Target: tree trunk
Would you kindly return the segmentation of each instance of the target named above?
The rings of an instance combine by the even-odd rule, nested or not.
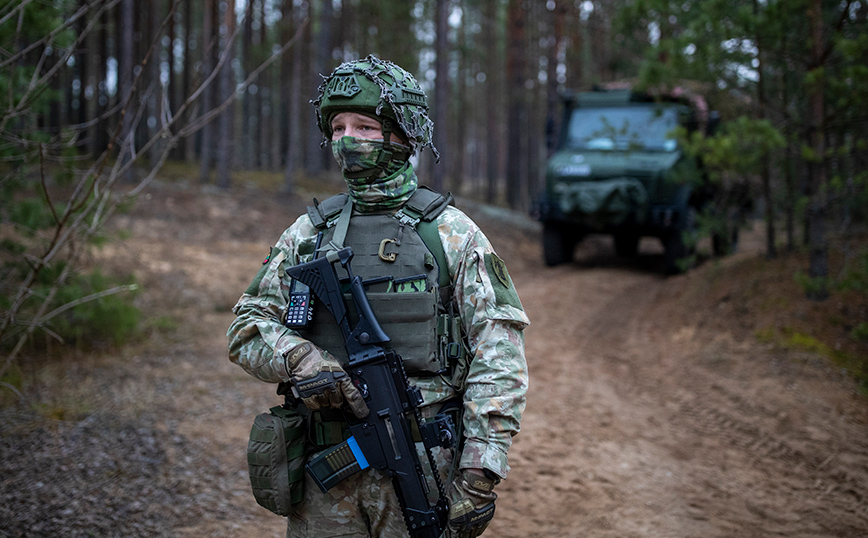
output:
[[[178,108],[178,89],[175,65],[176,60],[175,47],[175,43],[177,38],[175,14],[173,14],[167,29],[168,37],[167,58],[168,68],[166,89],[169,112],[173,117]],[[170,156],[175,159],[179,158],[181,154],[177,144],[171,150]],[[173,0],[169,0],[169,9],[171,10],[173,4]]]
[[[260,140],[268,162],[263,164],[271,171],[276,172],[280,170],[284,145],[281,141],[282,130],[285,129],[285,115],[281,114],[283,105],[280,91],[282,71],[279,62],[268,69],[267,77],[265,80],[268,90],[260,101],[260,109],[259,116],[266,129],[261,130]],[[267,17],[266,1],[260,1],[260,27],[258,45],[261,49],[268,51],[271,47],[265,22]],[[282,58],[287,57],[290,53],[286,52]],[[274,9],[280,9],[278,4]]]
[[[462,24],[458,31],[459,41],[457,47],[459,54],[458,76],[455,85],[455,94],[454,107],[455,113],[454,126],[455,142],[453,146],[453,158],[448,160],[450,165],[451,173],[449,190],[460,194],[462,186],[471,187],[466,180],[465,170],[466,142],[468,131],[468,121],[472,112],[467,109],[467,86],[466,81],[469,74],[469,52],[467,46],[467,35],[468,29],[467,24]],[[466,4],[460,7],[466,12]]]
[[[552,23],[553,33],[548,54],[546,100],[545,127],[547,156],[551,156],[555,150],[559,133],[560,124],[558,90],[559,84],[557,79],[558,75],[558,67],[560,60],[560,53],[563,43],[564,22],[567,10],[567,0],[558,0],[552,13]]]
[[[234,97],[235,79],[232,67],[233,59],[233,43],[229,38],[235,30],[235,0],[226,0],[225,5],[225,10],[223,14],[221,36],[221,53],[228,50],[228,55],[219,75],[220,96],[218,105],[230,99],[230,105],[219,115],[219,130],[220,134],[219,145],[217,186],[227,190],[231,184],[230,171],[234,163],[234,148],[235,118]]]
[[[75,64],[73,80],[77,78],[79,82],[78,91],[78,106],[74,116],[74,121],[80,125],[84,125],[88,120],[88,110],[86,92],[89,82],[89,47],[92,43],[91,36],[86,36],[77,49],[75,56]],[[88,17],[80,17],[77,23],[77,32],[79,35],[84,32],[88,22]],[[86,0],[80,0],[80,7],[84,8],[87,4]],[[87,138],[86,130],[83,134]]]
[[[98,34],[99,48],[99,62],[96,75],[97,95],[96,115],[101,119],[110,106],[110,97],[108,91],[107,65],[110,54],[108,45],[109,41],[110,12],[108,8],[103,14]],[[108,134],[111,127],[106,120],[100,119],[95,129],[93,154],[97,156],[106,148],[109,142]]]
[[[789,253],[795,250],[795,238],[797,190],[796,169],[800,170],[804,167],[797,166],[798,152],[794,141],[788,140],[784,149],[784,158],[783,171],[785,180],[786,200],[785,216],[786,224],[786,248]],[[785,69],[782,74],[781,95],[781,101],[785,104],[790,103],[790,94],[792,73],[790,69]],[[785,42],[781,48],[785,48]]]
[[[204,7],[202,31],[203,61],[203,80],[208,78],[215,67],[214,57],[217,46],[214,25],[217,0],[204,0],[203,7]],[[213,122],[209,122],[203,127],[201,137],[200,162],[200,182],[209,184],[213,158],[213,133],[214,129]],[[201,114],[206,114],[213,108],[214,84],[210,84],[203,92]]]
[[[147,140],[151,140],[161,130],[162,117],[161,112],[163,91],[160,74],[161,42],[161,36],[156,34],[160,30],[163,14],[163,0],[153,0],[148,3],[149,8],[147,15],[148,23],[144,41],[144,47],[146,51],[153,43],[155,48],[146,65],[147,74],[145,87],[150,89],[147,104],[147,117],[146,126]],[[150,166],[155,166],[159,160],[164,144],[163,139],[158,139],[156,143],[151,146],[148,157]]]
[[[133,64],[134,34],[134,0],[123,0],[121,6],[121,18],[122,22],[121,37],[121,55],[119,69],[120,78],[119,93],[121,101],[124,105],[124,111],[122,115],[122,128],[118,140],[123,146],[120,150],[124,152],[123,162],[128,162],[130,158],[130,147],[135,141],[133,126],[134,103],[130,97],[133,90]],[[134,180],[131,167],[126,175],[125,180],[129,182]]]
[[[808,219],[810,246],[809,275],[813,281],[806,295],[812,300],[825,300],[828,296],[828,246],[826,234],[826,215],[827,211],[826,188],[824,104],[824,91],[823,76],[820,72],[823,68],[824,39],[823,32],[822,0],[811,0],[807,15],[811,25],[812,50],[810,70],[817,74],[808,88],[810,131],[810,142],[813,155],[810,160],[809,167],[812,189],[812,194],[809,204]]]
[[[292,194],[295,190],[295,176],[302,167],[302,156],[301,152],[302,146],[301,96],[302,78],[302,43],[298,42],[293,46],[290,79],[289,84],[282,89],[289,102],[288,125],[288,131],[286,147],[286,161],[284,175],[284,191]],[[293,22],[293,28],[296,32],[304,17],[302,13],[294,8],[292,0],[284,0],[284,20]],[[317,137],[318,142],[321,137]]]
[[[487,130],[485,139],[486,143],[486,176],[487,182],[486,199],[493,203],[497,200],[498,191],[499,153],[499,142],[501,138],[501,134],[498,129],[499,96],[503,93],[499,91],[500,69],[500,64],[497,43],[498,2],[486,2],[485,6],[483,34],[485,45],[487,98],[485,101]]]
[[[771,171],[768,158],[765,158],[762,166],[761,175],[763,195],[765,200],[766,248],[766,257],[772,259],[776,257],[775,205],[771,183]],[[757,86],[758,116],[760,120],[765,119],[767,110],[767,104],[764,86],[765,76],[764,70],[765,64],[764,60],[762,35],[759,31],[756,36],[757,56],[757,71],[758,75]],[[758,0],[754,0],[753,6],[754,16],[759,19],[760,14]]]
[[[447,122],[448,114],[449,83],[448,76],[448,63],[449,59],[448,32],[449,0],[436,0],[436,17],[435,70],[436,74],[433,103],[434,141],[440,153],[448,158],[451,152],[447,146],[449,137]],[[446,169],[445,163],[435,164],[433,158],[430,165],[432,186],[436,191],[442,191],[445,183]]]
[[[507,152],[506,195],[507,203],[510,208],[517,209],[521,202],[522,134],[521,124],[523,124],[525,103],[525,64],[524,49],[526,45],[525,32],[526,13],[522,0],[510,0],[508,16],[507,71],[508,97],[509,105],[507,117]]]
[[[191,75],[194,64],[192,60],[192,51],[191,47],[193,28],[193,19],[192,6],[193,2],[186,1],[184,4],[184,31],[183,56],[182,87],[181,94],[184,101],[190,96],[191,90]],[[188,162],[193,162],[195,159],[195,147],[194,140],[186,137],[179,140],[179,151],[183,159]],[[193,114],[189,111],[185,113],[185,118],[191,118]]]
[[[323,2],[318,4],[319,8],[314,7],[318,3],[312,2],[310,6],[311,19],[317,18],[318,24],[314,23],[311,27],[317,27],[318,31],[312,32],[311,43],[313,49],[313,59],[310,82],[308,86],[310,97],[315,96],[321,80],[320,74],[326,75],[331,72],[326,65],[328,59],[327,54],[330,50],[331,19],[333,14],[331,7],[331,2]],[[318,176],[324,170],[324,153],[320,147],[322,135],[314,121],[310,121],[308,125],[307,150],[307,171],[310,176]]]
[[[244,93],[242,99],[241,130],[241,152],[240,165],[242,169],[251,170],[259,165],[256,155],[260,149],[255,147],[252,133],[257,127],[260,122],[256,122],[258,115],[253,112],[258,111],[257,100],[258,94],[261,87],[261,80],[257,80]],[[244,69],[244,75],[247,76],[254,68],[254,60],[252,51],[253,41],[253,24],[254,0],[247,0],[241,46]],[[254,94],[253,86],[258,87]]]

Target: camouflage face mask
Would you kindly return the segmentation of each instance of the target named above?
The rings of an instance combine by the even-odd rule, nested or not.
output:
[[[332,142],[333,155],[343,171],[351,197],[361,211],[374,211],[382,209],[391,209],[402,205],[416,189],[417,179],[410,161],[390,161],[385,168],[378,173],[364,177],[347,177],[355,173],[375,169],[383,149],[383,140],[371,140],[346,136]],[[406,146],[392,142],[390,145],[395,149],[410,151]]]
[[[343,171],[353,173],[362,172],[376,168],[383,152],[384,141],[380,140],[367,139],[345,136],[332,142],[333,155]],[[376,176],[382,177],[394,173],[403,166],[403,162],[392,161],[388,163],[387,167]],[[409,153],[411,148],[391,141],[390,145],[393,151],[402,151]]]

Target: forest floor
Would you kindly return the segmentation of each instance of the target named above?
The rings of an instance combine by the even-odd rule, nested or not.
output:
[[[830,349],[842,356],[866,352],[840,336],[793,339],[823,324],[844,334],[854,320],[867,320],[864,299],[840,295],[822,304],[806,302],[791,277],[801,262],[792,256],[772,263],[762,259],[759,231],[745,231],[740,254],[706,262],[686,275],[662,277],[662,250],[655,240],[643,240],[637,261],[617,260],[608,238],[590,237],[577,248],[575,262],[554,268],[542,266],[538,226],[524,217],[469,204],[461,205],[484,228],[507,265],[532,323],[526,332],[531,385],[521,431],[510,453],[511,473],[498,489],[497,515],[485,537],[855,537],[868,535],[868,401],[849,374],[829,359]],[[143,290],[135,300],[149,321],[146,336],[122,349],[88,353],[53,349],[54,362],[25,367],[20,400],[4,393],[0,419],[0,536],[247,537],[284,536],[285,520],[257,506],[250,493],[245,456],[248,431],[255,415],[280,402],[270,386],[254,380],[227,360],[225,332],[233,317],[230,310],[278,236],[317,192],[284,198],[249,188],[226,193],[191,185],[159,183],[127,214],[113,221],[129,237],[98,249],[92,262],[106,272],[134,273]]]

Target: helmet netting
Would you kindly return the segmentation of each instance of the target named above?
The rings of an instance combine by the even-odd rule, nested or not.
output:
[[[439,162],[439,153],[433,143],[433,123],[427,113],[427,108],[407,103],[398,104],[393,89],[402,86],[422,91],[421,86],[411,74],[399,66],[387,60],[382,60],[370,54],[365,59],[346,62],[337,67],[328,77],[323,76],[323,81],[318,88],[318,97],[309,102],[314,106],[318,125],[323,134],[322,147],[329,142],[322,127],[321,104],[324,99],[329,81],[340,71],[351,70],[364,76],[378,85],[380,89],[380,97],[375,112],[377,116],[382,116],[383,105],[388,104],[394,112],[399,127],[407,136],[414,152],[429,146]],[[394,79],[394,83],[389,83],[382,75]]]

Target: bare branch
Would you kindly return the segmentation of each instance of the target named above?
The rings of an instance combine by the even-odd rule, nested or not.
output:
[[[238,86],[233,94],[217,107],[199,117],[196,122],[182,129],[179,135],[183,137],[189,136],[200,130],[229,106],[234,99],[237,93],[245,91],[249,85],[253,83],[258,77],[260,73],[269,67],[272,63],[278,59],[301,38],[305,27],[308,23],[309,19],[305,19],[300,25],[293,37],[258,67],[250,73],[243,83]],[[209,80],[213,78],[219,70],[219,65],[214,70]],[[226,59],[221,58],[221,63]],[[183,106],[187,106],[186,102]]]
[[[67,303],[38,318],[32,324],[39,326],[50,320],[58,315],[75,307],[104,297],[126,291],[135,291],[139,287],[135,284],[119,286],[98,292],[93,293],[73,301]]]
[[[61,33],[71,26],[93,8],[95,4],[91,5],[83,5],[83,6],[62,24],[50,32],[44,37],[33,43],[29,46],[23,49],[13,56],[1,62],[0,63],[0,69],[13,64],[34,50],[48,43],[53,42],[57,35]],[[117,4],[121,0],[111,0],[111,2],[107,7],[110,8]],[[107,8],[103,7],[100,12],[101,13]],[[21,8],[21,16],[25,12]]]
[[[43,146],[41,143],[39,146],[40,170],[40,174],[41,184],[46,203],[51,211],[53,217],[56,224],[60,224],[60,220],[56,212],[48,191],[46,183],[44,163],[43,158]]]
[[[227,48],[221,54],[217,66],[176,111],[170,110],[167,102],[161,119],[161,129],[141,147],[137,147],[129,133],[120,134],[125,122],[120,121],[107,147],[82,177],[69,197],[66,209],[61,215],[55,214],[42,166],[41,182],[46,201],[52,209],[56,226],[50,236],[42,236],[46,243],[42,256],[33,256],[32,268],[21,282],[10,309],[0,317],[0,335],[19,337],[18,330],[8,331],[13,325],[25,328],[12,352],[0,366],[0,376],[21,350],[36,328],[47,330],[45,322],[79,304],[112,294],[134,289],[134,285],[117,287],[92,294],[47,312],[48,307],[78,262],[80,247],[102,227],[123,202],[136,198],[157,175],[179,139],[195,132],[225,109],[238,92],[244,90],[266,69],[299,40],[308,21],[304,21],[293,37],[249,75],[227,101],[198,120],[194,126],[185,126],[176,133],[171,132],[188,110],[198,106],[197,100],[228,62],[231,47],[242,25],[238,25],[228,40]],[[143,120],[144,108],[131,106],[141,83],[143,73],[159,42],[159,37],[172,19],[180,0],[174,0],[170,12],[155,35],[128,93],[117,107],[103,116],[134,114],[134,118],[125,123],[133,128]],[[15,319],[23,304],[34,296],[34,285],[38,273],[61,256],[67,263],[38,305],[35,313],[28,313],[28,321]],[[115,185],[137,161],[161,140],[167,141],[143,178],[122,196],[115,192]],[[21,114],[50,76],[54,76],[72,54],[67,51],[58,63],[51,66],[45,76],[31,81],[23,97],[11,113],[0,119],[0,130],[11,117]],[[41,166],[46,158],[45,151],[51,145],[43,144],[28,156],[26,149],[19,154],[18,159],[32,160],[38,158]],[[82,37],[93,29],[95,22],[91,19],[71,50],[81,43]],[[26,148],[30,142],[20,138],[6,136],[6,140]],[[98,3],[90,4],[94,18],[98,19],[103,12],[95,9]],[[102,3],[103,8],[116,5],[119,0]],[[144,93],[144,98],[156,89],[152,85]],[[89,122],[74,127],[85,129],[93,124]],[[77,12],[67,25],[83,15]],[[47,37],[41,41],[48,44],[51,38]],[[11,65],[8,59],[1,65]]]
[[[4,387],[10,390],[16,394],[19,398],[19,399],[24,400],[24,397],[22,393],[13,385],[9,383],[0,381],[0,386]]]

